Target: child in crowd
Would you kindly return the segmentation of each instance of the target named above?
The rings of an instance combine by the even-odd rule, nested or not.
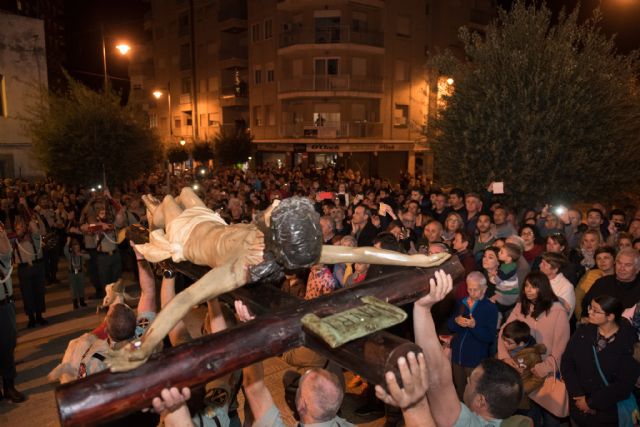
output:
[[[502,338],[511,358],[505,362],[516,368],[520,373],[523,383],[524,395],[518,409],[529,409],[530,405],[528,395],[532,392],[541,387],[544,382],[544,378],[540,378],[532,373],[532,368],[542,361],[542,357],[546,352],[546,346],[543,344],[536,344],[536,340],[531,334],[530,327],[523,321],[515,320],[505,325],[503,329]]]
[[[500,265],[496,275],[491,278],[492,283],[496,284],[495,294],[491,299],[497,306],[502,315],[506,318],[506,314],[516,303],[520,292],[517,274],[517,262],[521,255],[521,250],[518,245],[511,243],[505,243],[503,247],[499,250],[498,257]]]
[[[90,255],[82,250],[79,242],[75,239],[68,237],[64,249],[64,253],[69,265],[69,280],[73,306],[76,309],[87,306],[84,299],[84,260],[89,260]]]
[[[354,269],[353,273],[348,276],[345,281],[344,286],[349,287],[359,283],[365,280],[369,268],[369,264],[361,263],[354,263]]]

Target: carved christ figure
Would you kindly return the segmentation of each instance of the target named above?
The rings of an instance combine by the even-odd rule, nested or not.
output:
[[[176,295],[158,315],[140,341],[108,354],[107,363],[112,371],[127,371],[144,363],[167,334],[188,312],[191,307],[252,282],[267,278],[279,278],[285,269],[290,270],[305,268],[317,263],[360,263],[425,267],[432,267],[441,264],[449,257],[448,253],[429,256],[420,254],[410,255],[369,247],[352,248],[340,246],[323,246],[318,214],[308,199],[296,197],[274,202],[268,209],[257,215],[253,223],[227,225],[221,217],[206,207],[202,200],[188,187],[184,187],[178,197],[166,196],[161,203],[150,194],[142,198],[147,208],[150,228],[150,240],[148,244],[136,245],[136,249],[150,262],[157,262],[170,258],[176,262],[189,261],[195,264],[208,266],[212,269],[189,287]]]

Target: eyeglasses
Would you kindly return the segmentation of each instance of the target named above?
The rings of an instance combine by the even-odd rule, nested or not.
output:
[[[606,315],[606,313],[602,311],[598,311],[594,309],[590,304],[587,308],[588,308],[588,312],[596,314],[599,314]]]

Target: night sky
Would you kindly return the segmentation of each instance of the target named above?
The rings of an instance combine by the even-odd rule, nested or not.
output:
[[[115,89],[128,91],[128,59],[117,52],[114,46],[122,40],[133,46],[130,55],[135,55],[136,45],[142,39],[143,17],[145,10],[149,8],[149,3],[142,0],[94,0],[90,1],[78,0],[66,0],[65,5],[67,44],[67,68],[73,77],[96,89],[101,89],[103,84],[102,47],[100,33],[100,24],[104,26],[106,45],[108,74],[115,77],[111,82]]]
[[[67,41],[67,68],[74,77],[95,88],[102,88],[102,74],[100,24],[104,25],[107,42],[107,58],[109,74],[122,79],[127,79],[127,59],[116,53],[114,47],[118,40],[126,40],[134,46],[131,55],[135,55],[136,42],[141,39],[144,11],[151,7],[148,1],[140,0],[95,0],[91,1],[75,0],[66,0],[65,5]],[[601,3],[604,17],[603,28],[608,35],[616,34],[616,43],[621,53],[640,48],[640,0],[581,0],[581,19],[588,18],[596,6]],[[548,3],[556,13],[564,7],[572,9],[578,4],[578,0],[549,0]],[[112,83],[116,89],[124,90],[128,88],[128,81],[113,79]],[[498,0],[498,5],[508,9],[514,0]]]

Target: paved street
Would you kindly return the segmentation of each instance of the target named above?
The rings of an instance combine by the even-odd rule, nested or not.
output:
[[[27,329],[27,319],[24,313],[17,281],[14,277],[14,285],[17,302],[18,345],[15,353],[18,372],[16,387],[28,396],[27,402],[20,404],[14,404],[6,400],[0,401],[0,426],[14,427],[33,426],[43,427],[60,425],[54,400],[54,385],[47,382],[46,376],[60,361],[69,340],[77,337],[98,325],[104,314],[96,314],[97,301],[87,300],[89,306],[79,310],[73,310],[65,274],[66,268],[61,264],[59,273],[62,283],[48,287],[46,296],[47,310],[44,317],[50,322],[50,326]],[[273,394],[277,404],[282,409],[286,422],[295,423],[284,401],[281,380],[283,371],[287,369],[287,365],[279,359],[273,358],[265,363],[266,381]],[[361,388],[348,390],[342,413],[349,421],[365,426],[381,426],[385,419],[359,418],[353,415],[353,410],[359,403],[355,393],[361,392]],[[88,296],[93,293],[88,284],[85,291]],[[131,292],[136,293],[133,283],[129,280]],[[347,381],[352,377],[348,374]]]

